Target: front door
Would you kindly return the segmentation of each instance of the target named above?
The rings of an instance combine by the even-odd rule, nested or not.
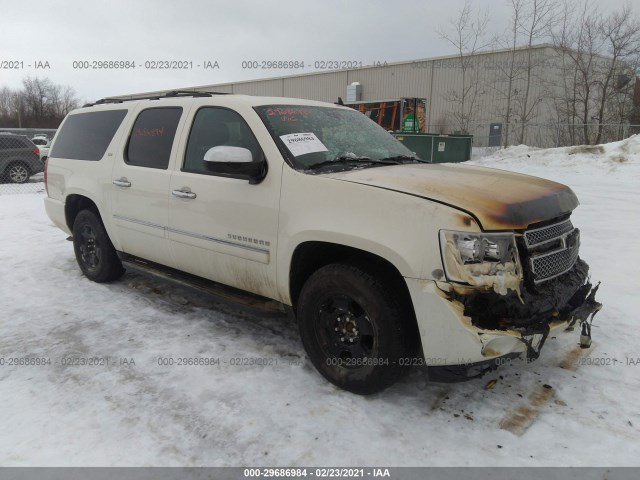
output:
[[[250,128],[239,113],[229,109],[218,107],[201,107],[194,115],[182,161],[172,175],[169,196],[169,244],[174,260],[182,270],[228,285],[271,298],[277,297],[275,264],[281,172],[269,171],[261,183],[252,185],[248,181],[218,176],[209,171],[203,156],[210,148],[223,145],[241,147],[250,150],[254,161],[262,161],[264,154]]]

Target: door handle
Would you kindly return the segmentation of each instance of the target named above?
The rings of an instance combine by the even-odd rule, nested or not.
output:
[[[131,182],[130,182],[124,177],[119,178],[121,179],[115,179],[111,182],[115,185],[121,187],[131,187]]]
[[[189,199],[194,199],[197,197],[196,193],[189,191],[191,190],[182,189],[180,190],[174,190],[172,191],[172,195],[173,195],[180,198]]]

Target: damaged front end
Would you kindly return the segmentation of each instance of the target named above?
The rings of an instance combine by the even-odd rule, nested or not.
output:
[[[489,338],[492,332],[500,332],[516,338],[524,344],[527,360],[537,359],[551,330],[564,326],[566,330],[571,330],[578,324],[581,328],[581,346],[587,349],[590,345],[591,322],[602,306],[594,299],[599,285],[594,287],[589,280],[589,266],[579,258],[580,234],[567,217],[519,232],[477,233],[442,231],[440,237],[442,259],[449,282],[445,285],[441,283],[443,293],[449,301],[455,303],[472,326]],[[483,355],[489,358],[501,355],[500,348],[492,348],[491,341],[484,344]],[[499,346],[502,339],[496,338],[494,345]]]

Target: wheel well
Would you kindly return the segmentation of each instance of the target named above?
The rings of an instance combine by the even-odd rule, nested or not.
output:
[[[5,172],[9,170],[11,166],[16,165],[21,165],[26,168],[29,173],[31,173],[31,169],[27,163],[22,160],[13,160],[7,164],[5,168]]]
[[[408,347],[414,352],[419,352],[421,348],[420,337],[412,301],[405,281],[398,269],[389,261],[377,255],[356,248],[325,242],[305,242],[297,247],[293,255],[290,270],[289,287],[294,313],[296,309],[299,296],[305,282],[314,272],[326,265],[334,263],[342,263],[354,265],[373,275],[384,283],[385,287],[390,289],[400,305],[406,308],[406,314],[409,318],[407,323],[414,331]]]
[[[97,214],[100,217],[98,209],[95,203],[88,198],[81,195],[72,194],[67,197],[65,203],[65,216],[67,225],[72,232],[73,226],[76,216],[83,210],[90,210]]]

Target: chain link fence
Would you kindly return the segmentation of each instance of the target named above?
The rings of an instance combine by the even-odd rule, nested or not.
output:
[[[473,137],[473,146],[482,148],[489,147],[502,147],[523,144],[534,147],[543,148],[548,148],[577,145],[607,143],[622,140],[640,132],[640,125],[622,124],[564,124],[560,123],[550,124],[541,124],[535,123],[527,124],[523,130],[522,124],[482,123],[477,123],[470,126],[470,133]],[[462,133],[445,124],[427,124],[427,131],[431,133],[451,134]]]
[[[506,145],[517,145],[521,143],[534,147],[547,148],[576,145],[597,143],[599,134],[599,144],[622,140],[640,132],[640,125],[616,124],[528,124],[522,132],[522,126],[518,124],[507,125],[494,123],[477,123],[471,128],[473,136],[473,158],[490,155]],[[0,195],[44,192],[44,159],[47,155],[50,141],[55,134],[55,129],[18,129],[0,128]],[[426,127],[428,132],[445,134],[458,132],[452,131],[448,125],[431,124]],[[525,142],[519,142],[522,137]]]
[[[45,188],[42,176],[39,178],[35,178],[30,179],[28,183],[16,185],[14,184],[0,184],[0,196],[6,195],[17,194],[32,194],[36,193],[41,194],[45,193]]]

